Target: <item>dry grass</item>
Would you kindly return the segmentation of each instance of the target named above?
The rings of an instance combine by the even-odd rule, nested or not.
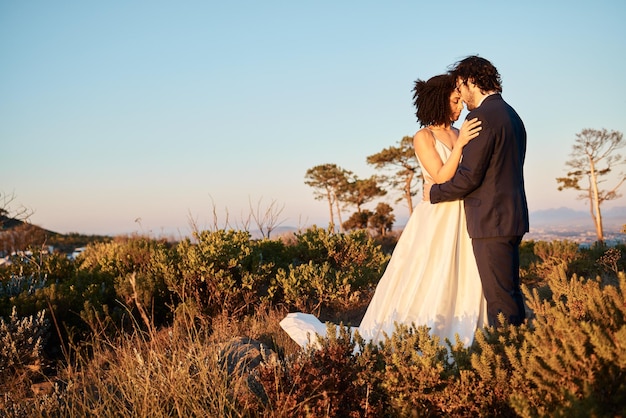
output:
[[[243,337],[261,341],[273,350],[275,346],[294,353],[299,348],[280,328],[279,323],[285,312],[261,308],[255,316],[239,321],[223,316],[218,316],[208,321],[189,315],[178,319],[173,326],[165,329],[123,335],[116,340],[100,337],[81,347],[73,347],[73,365],[61,369],[54,384],[53,393],[36,395],[26,398],[22,394],[12,398],[5,393],[5,401],[11,401],[3,416],[117,417],[122,416],[145,417],[239,417],[264,416],[261,400],[250,391],[246,372],[229,374],[223,349],[235,338]]]

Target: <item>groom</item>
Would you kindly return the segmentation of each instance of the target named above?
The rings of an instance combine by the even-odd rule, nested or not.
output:
[[[502,312],[510,324],[519,325],[524,321],[525,312],[519,277],[519,245],[524,234],[529,231],[528,209],[524,187],[523,168],[526,149],[526,132],[522,121],[514,109],[503,100],[500,94],[502,90],[500,76],[496,68],[486,59],[476,56],[469,56],[456,64],[450,72],[456,79],[457,89],[470,112],[466,119],[478,118],[482,122],[480,134],[464,147],[462,160],[454,177],[446,183],[432,185],[430,192],[425,188],[424,193],[431,203],[464,199],[468,232],[471,239],[487,305],[489,325],[497,325],[497,315]]]

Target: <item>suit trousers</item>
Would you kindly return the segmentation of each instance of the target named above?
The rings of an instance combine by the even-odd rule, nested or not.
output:
[[[501,312],[509,323],[518,326],[525,320],[525,311],[523,298],[520,287],[519,266],[519,247],[522,236],[506,236],[504,237],[481,238],[471,239],[479,273],[482,283],[483,291],[487,304],[488,324],[494,326],[498,325],[498,316]]]

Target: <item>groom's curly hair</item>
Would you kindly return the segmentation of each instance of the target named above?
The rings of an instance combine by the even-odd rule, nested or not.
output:
[[[484,58],[475,55],[469,56],[460,61],[455,64],[449,72],[455,79],[460,78],[464,83],[471,79],[476,86],[483,92],[490,92],[494,91],[502,93],[501,78],[499,72],[491,62]]]
[[[451,124],[452,112],[450,104],[450,97],[456,87],[456,79],[452,76],[448,74],[444,74],[435,76],[425,81],[419,79],[415,81],[413,90],[413,103],[416,109],[416,117],[421,126]]]

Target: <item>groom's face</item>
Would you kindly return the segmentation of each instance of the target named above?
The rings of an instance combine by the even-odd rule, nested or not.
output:
[[[465,80],[457,77],[456,87],[458,92],[461,96],[462,100],[470,111],[476,108],[478,103],[476,98],[475,91],[476,86],[474,84],[471,79]]]

